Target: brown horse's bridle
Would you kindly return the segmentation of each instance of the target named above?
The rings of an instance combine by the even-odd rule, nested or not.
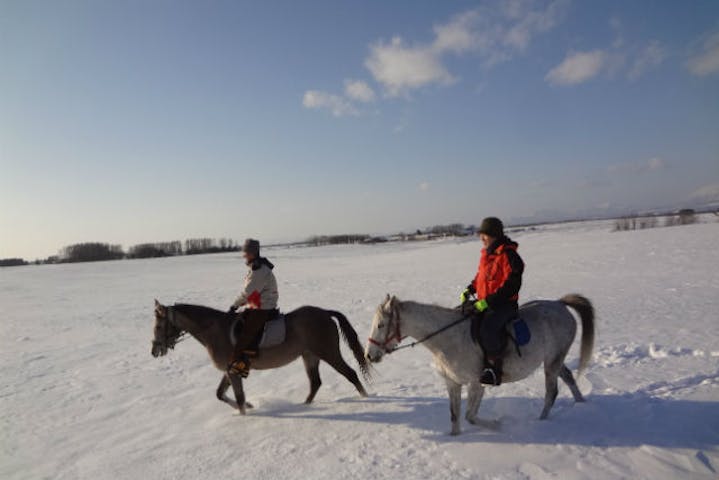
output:
[[[175,345],[184,339],[185,332],[178,328],[178,334],[170,339],[169,328],[171,324],[177,328],[177,327],[174,323],[174,310],[171,305],[164,308],[166,312],[164,316],[165,322],[163,329],[163,338],[160,340],[153,340],[153,347],[159,347],[163,349],[174,349]]]

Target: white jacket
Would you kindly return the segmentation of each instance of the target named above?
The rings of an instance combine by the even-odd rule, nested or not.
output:
[[[244,289],[232,305],[237,308],[244,306],[249,309],[271,310],[277,308],[279,296],[278,291],[277,282],[272,270],[275,266],[262,256],[253,262],[245,278],[244,285]]]

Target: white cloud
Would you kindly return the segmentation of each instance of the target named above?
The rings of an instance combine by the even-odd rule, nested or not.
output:
[[[430,183],[428,182],[422,182],[418,185],[418,189],[423,192],[425,192],[429,190],[430,188]]]
[[[625,74],[628,79],[632,81],[637,80],[647,72],[661,65],[667,57],[667,52],[663,45],[657,40],[652,40],[642,48],[638,46],[626,46],[622,33],[622,21],[617,17],[611,17],[608,22],[614,37],[610,48],[594,49],[589,51],[569,52],[561,63],[550,70],[545,77],[546,81],[553,85],[568,86],[581,84],[602,74],[607,78],[611,79],[620,74]]]
[[[432,48],[435,52],[440,54],[446,52],[461,53],[473,49],[478,41],[477,35],[473,30],[474,24],[480,16],[476,10],[472,10],[456,16],[451,21],[446,24],[440,25],[435,25],[433,28],[435,34],[435,38],[432,44]]]
[[[365,82],[360,80],[345,79],[345,95],[350,99],[364,103],[373,102],[376,97],[374,90]]]
[[[433,26],[434,37],[430,42],[409,44],[397,35],[388,42],[379,41],[372,44],[365,65],[378,83],[382,85],[389,96],[397,96],[427,85],[449,85],[456,80],[443,63],[446,56],[472,53],[480,57],[486,67],[507,60],[528,47],[534,37],[551,29],[560,21],[566,11],[568,0],[554,0],[543,9],[536,9],[533,1],[516,0],[503,2],[498,6],[482,7],[454,16],[448,22]]]
[[[690,198],[694,200],[698,200],[710,202],[719,202],[719,183],[716,183],[703,186],[691,193]]]
[[[547,32],[559,23],[563,18],[566,12],[569,2],[564,0],[557,0],[552,2],[543,10],[535,10],[530,7],[532,2],[517,0],[504,2],[506,17],[517,21],[504,34],[503,42],[507,45],[523,50],[527,48],[533,36],[537,34]]]
[[[344,97],[316,90],[309,90],[304,93],[303,100],[303,107],[310,109],[328,109],[334,116],[339,117],[347,115],[355,115],[358,113],[354,106]]]
[[[644,161],[623,163],[609,166],[608,169],[609,173],[627,173],[638,174],[654,172],[664,170],[669,167],[666,161],[659,157],[654,157]]]
[[[645,47],[635,59],[628,73],[628,78],[631,80],[636,80],[644,74],[648,70],[659,66],[664,60],[666,56],[666,53],[664,49],[658,41],[654,40]]]
[[[442,64],[438,55],[432,49],[425,47],[412,47],[404,45],[401,38],[395,37],[388,43],[377,43],[372,45],[370,56],[366,59],[365,64],[376,80],[385,87],[389,95],[394,96],[399,95],[407,90],[431,84],[448,84],[452,82],[453,78]]]
[[[510,59],[527,49],[534,37],[551,29],[561,21],[566,13],[569,0],[553,0],[538,6],[534,0],[505,0],[494,4],[479,7],[454,16],[447,22],[434,25],[432,39],[424,42],[407,42],[397,35],[389,41],[379,40],[371,44],[364,64],[386,95],[391,97],[407,95],[412,91],[430,85],[447,86],[458,80],[445,66],[447,56],[471,54],[480,57],[485,68]],[[373,102],[377,96],[374,89],[364,81],[347,79],[344,86],[344,96],[315,90],[304,92],[303,104],[306,108],[330,110],[334,116],[359,115],[358,104]]]
[[[608,55],[602,50],[594,50],[586,52],[570,52],[561,63],[549,71],[545,77],[545,80],[554,85],[576,85],[589,80],[599,74],[607,64]]]
[[[704,41],[701,52],[693,56],[687,61],[686,66],[691,73],[697,76],[703,76],[719,72],[719,32],[715,32]]]

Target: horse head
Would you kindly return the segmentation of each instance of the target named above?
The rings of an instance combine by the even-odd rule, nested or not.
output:
[[[387,294],[385,300],[380,304],[375,313],[372,323],[372,328],[365,351],[365,356],[370,362],[375,363],[380,362],[384,354],[392,352],[402,340],[402,336],[400,332],[400,320],[399,316],[400,302],[397,297]]]
[[[152,343],[151,354],[155,357],[167,355],[169,349],[173,349],[178,340],[183,333],[182,329],[176,326],[174,322],[174,312],[173,307],[164,306],[155,299],[155,313],[154,336]]]

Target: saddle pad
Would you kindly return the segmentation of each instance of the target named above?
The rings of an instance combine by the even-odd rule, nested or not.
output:
[[[531,332],[526,322],[521,318],[513,320],[512,324],[513,336],[518,346],[523,346],[527,344],[531,339]]]
[[[270,348],[279,345],[285,341],[286,333],[286,324],[284,315],[280,314],[276,319],[266,322],[264,328],[258,347],[260,349]]]

